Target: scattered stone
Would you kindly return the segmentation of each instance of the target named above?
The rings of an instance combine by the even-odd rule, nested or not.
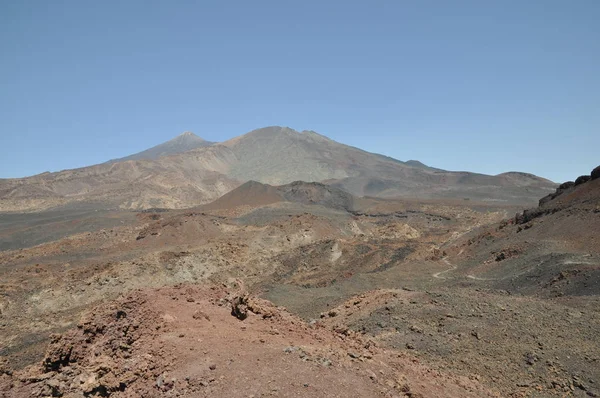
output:
[[[204,312],[200,310],[196,310],[193,315],[192,314],[193,319],[204,319],[208,321],[210,321],[210,319],[209,315]]]
[[[248,315],[248,295],[240,295],[233,298],[231,305],[231,314],[240,320],[245,320]]]
[[[530,352],[525,354],[525,360],[527,364],[531,366],[535,364],[535,363],[539,361],[539,357],[535,354]]]

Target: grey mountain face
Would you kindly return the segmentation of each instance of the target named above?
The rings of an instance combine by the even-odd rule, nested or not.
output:
[[[404,162],[385,156],[364,151],[360,149],[339,143],[312,131],[299,132],[287,127],[272,126],[255,130],[225,142],[222,144],[232,150],[237,160],[230,168],[229,175],[242,181],[254,180],[264,183],[280,185],[296,181],[314,182],[360,176],[367,174],[379,174],[386,171],[407,167]]]
[[[311,131],[298,132],[290,128],[274,126],[255,130],[220,144],[230,149],[234,156],[227,171],[227,175],[240,181],[252,180],[273,185],[287,184],[293,181],[326,182],[357,196],[471,199],[516,204],[529,202],[544,195],[556,185],[552,182],[532,175],[521,175],[507,174],[492,176],[474,173],[446,171],[427,166],[417,161],[402,162],[396,159],[345,145]]]
[[[153,160],[158,159],[159,157],[171,155],[188,151],[198,148],[212,145],[213,143],[205,140],[191,132],[184,132],[184,133],[166,142],[153,147],[135,154],[130,155],[125,157],[111,160],[106,163],[112,163],[130,160],[144,160],[142,159]]]

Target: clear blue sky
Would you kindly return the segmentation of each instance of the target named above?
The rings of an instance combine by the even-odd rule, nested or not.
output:
[[[403,160],[416,159],[436,167],[494,174],[512,170],[527,171],[558,181],[572,179],[600,164],[600,0],[404,1],[259,1],[31,1],[0,1],[0,177],[16,177],[92,164],[146,149],[189,129],[207,140],[221,141],[268,124],[314,130],[342,142]]]

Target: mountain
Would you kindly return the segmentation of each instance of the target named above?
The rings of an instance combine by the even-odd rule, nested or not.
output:
[[[278,185],[297,180],[308,181],[324,181],[358,196],[405,197],[435,198],[440,197],[490,200],[511,203],[533,203],[555,187],[554,182],[526,173],[507,173],[495,176],[464,172],[451,172],[428,167],[417,161],[402,162],[389,157],[364,151],[350,146],[344,145],[311,131],[297,132],[287,127],[266,127],[222,143],[235,154],[236,161],[231,164],[228,175],[241,181],[254,180],[265,183]]]
[[[108,206],[132,209],[155,207],[183,208],[211,202],[232,189],[250,180],[273,185],[285,185],[294,181],[321,182],[343,190],[357,196],[469,199],[519,205],[531,205],[557,187],[553,182],[527,173],[507,173],[494,176],[465,172],[451,172],[428,167],[416,161],[405,162],[342,144],[312,131],[299,132],[287,127],[274,126],[258,129],[221,143],[209,143],[188,132],[166,143],[129,157],[99,165],[17,179],[0,180],[0,211],[34,211],[69,203],[92,202],[102,207]]]
[[[191,132],[185,132],[168,141],[138,153],[121,158],[109,160],[108,163],[113,163],[130,160],[136,160],[149,159],[154,160],[160,157],[184,152],[198,148],[212,145],[213,143],[205,140]]]

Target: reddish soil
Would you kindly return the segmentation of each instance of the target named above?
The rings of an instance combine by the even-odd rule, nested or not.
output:
[[[4,397],[81,396],[144,397],[170,396],[175,397],[255,397],[268,396],[291,397],[301,396],[314,397],[485,397],[498,396],[475,381],[427,368],[411,355],[378,348],[373,341],[345,328],[331,330],[318,323],[308,324],[286,311],[263,300],[247,296],[248,317],[242,321],[232,315],[231,301],[237,296],[223,288],[179,285],[175,287],[135,292],[119,300],[91,310],[75,328],[53,338],[42,363],[14,373],[5,369],[0,377],[0,394]]]

